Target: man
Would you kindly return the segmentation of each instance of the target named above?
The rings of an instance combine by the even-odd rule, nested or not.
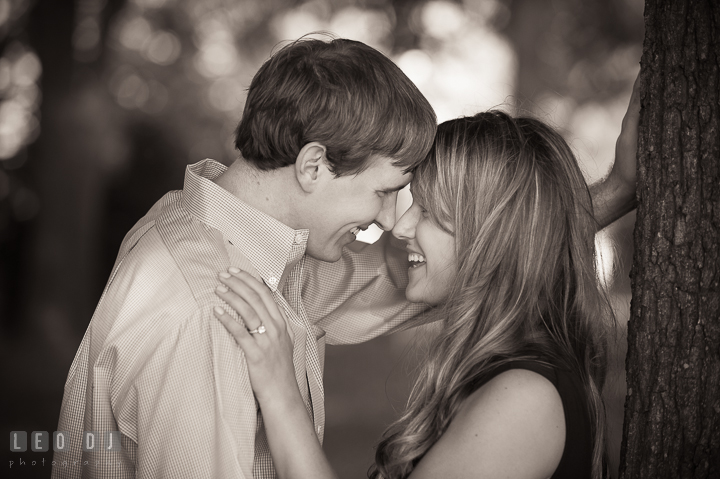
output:
[[[211,312],[223,302],[215,295],[218,274],[231,267],[245,270],[266,283],[286,316],[295,341],[293,358],[299,387],[322,442],[324,421],[322,374],[325,341],[338,344],[363,341],[394,329],[423,310],[404,301],[407,261],[390,247],[386,238],[371,246],[352,245],[356,234],[374,222],[387,231],[395,225],[396,192],[410,182],[412,169],[423,160],[432,143],[437,120],[428,102],[392,62],[364,44],[347,40],[301,40],[282,49],[263,65],[252,81],[235,142],[242,156],[228,168],[208,159],[188,167],[183,190],[167,193],[126,236],[105,290],[68,375],[58,431],[67,432],[67,449],[54,457],[53,477],[102,477],[275,478],[261,414],[255,402],[241,351]],[[103,444],[90,453],[87,432]],[[120,446],[108,443],[112,431],[119,431]]]

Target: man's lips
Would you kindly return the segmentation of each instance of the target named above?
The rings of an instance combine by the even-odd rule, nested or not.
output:
[[[350,231],[353,235],[358,236],[356,235],[360,233],[359,232],[367,230],[367,228],[370,226],[357,226],[353,228]]]

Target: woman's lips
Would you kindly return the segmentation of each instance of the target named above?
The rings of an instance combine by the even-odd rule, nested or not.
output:
[[[415,268],[423,265],[427,262],[425,258],[422,254],[411,252],[408,255],[408,260],[410,264],[410,268]]]

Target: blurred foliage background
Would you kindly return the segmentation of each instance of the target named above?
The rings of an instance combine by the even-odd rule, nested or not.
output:
[[[124,234],[164,192],[181,188],[185,165],[209,157],[227,163],[235,158],[231,137],[243,109],[245,90],[257,69],[279,45],[311,32],[324,31],[365,42],[392,57],[430,100],[440,121],[496,106],[537,116],[559,128],[577,152],[590,183],[604,176],[612,163],[614,144],[639,66],[643,31],[642,0],[50,0],[0,0],[0,345],[2,349],[3,429],[55,431],[66,373],[103,288]],[[417,355],[411,347],[417,332],[408,332],[352,347],[328,348],[326,378],[328,419],[325,446],[341,477],[362,477],[372,461],[374,443],[405,402]],[[597,235],[604,283],[610,289],[619,322],[627,321],[633,213]],[[618,453],[624,391],[624,337],[620,334],[607,393],[615,461]],[[10,471],[12,477],[48,477],[51,454],[25,453],[26,465]],[[409,194],[403,193],[399,209],[409,206]],[[373,241],[376,231],[362,239]]]

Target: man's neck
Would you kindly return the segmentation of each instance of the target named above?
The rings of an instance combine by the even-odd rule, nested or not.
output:
[[[216,184],[226,190],[245,203],[252,207],[294,229],[299,229],[303,228],[298,223],[298,219],[292,205],[294,204],[293,198],[298,186],[292,182],[293,176],[288,167],[267,171],[260,170],[241,158],[231,164],[227,171],[214,180]]]
[[[241,158],[231,164],[227,171],[214,180],[216,184],[229,192],[248,205],[273,218],[293,229],[303,229],[298,220],[298,216],[293,209],[294,201],[294,194],[297,190],[297,185],[293,183],[292,171],[287,167],[269,171],[261,171]],[[299,257],[287,264],[280,280],[278,288],[281,292],[289,272],[302,257]]]

